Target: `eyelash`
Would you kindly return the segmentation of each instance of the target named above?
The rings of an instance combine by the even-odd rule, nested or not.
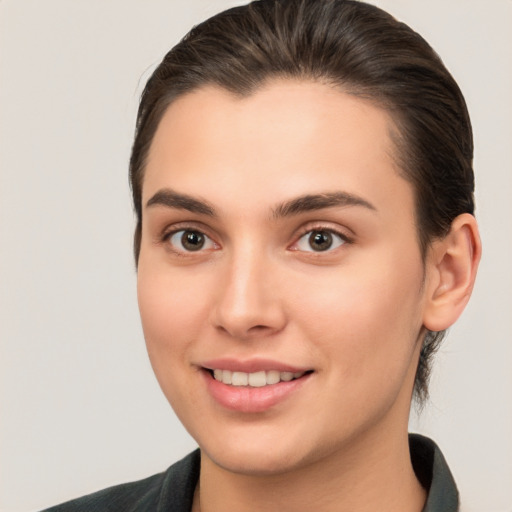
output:
[[[340,231],[324,225],[319,224],[315,225],[308,225],[301,229],[294,242],[288,246],[288,250],[317,254],[327,253],[331,252],[344,245],[353,243],[353,239]],[[216,249],[220,247],[205,231],[204,227],[199,227],[192,225],[176,225],[169,229],[165,230],[160,237],[161,242],[165,243],[172,252],[179,256],[187,256],[196,252],[201,254],[207,250]],[[182,238],[186,232],[195,233],[203,236],[207,243],[215,246],[204,249],[202,245],[198,250],[176,249],[171,242],[172,237],[183,232]],[[337,244],[333,249],[330,244],[326,249],[317,251],[313,249],[309,250],[297,248],[298,243],[307,236],[311,237],[315,233],[320,233],[332,235],[340,240],[333,243]]]

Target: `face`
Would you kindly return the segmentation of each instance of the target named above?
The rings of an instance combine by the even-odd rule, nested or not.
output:
[[[150,148],[143,186],[143,223],[138,275],[138,299],[148,351],[157,379],[173,408],[209,460],[232,471],[259,474],[283,472],[332,457],[346,455],[357,446],[375,446],[398,429],[405,431],[423,327],[424,293],[422,285],[425,272],[417,240],[412,186],[400,177],[394,163],[390,132],[392,124],[387,112],[324,84],[276,80],[243,99],[208,86],[177,99],[166,111]]]

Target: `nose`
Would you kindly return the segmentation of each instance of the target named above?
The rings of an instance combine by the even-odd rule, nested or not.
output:
[[[268,336],[281,331],[287,322],[279,284],[279,268],[261,253],[250,249],[235,254],[227,261],[222,269],[219,281],[219,288],[215,304],[212,310],[212,322],[215,328],[237,339],[245,339]]]

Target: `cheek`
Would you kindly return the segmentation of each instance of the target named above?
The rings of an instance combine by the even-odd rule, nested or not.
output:
[[[308,299],[298,300],[302,330],[309,333],[309,337],[329,358],[328,365],[349,379],[364,374],[367,382],[370,371],[380,375],[382,380],[396,373],[403,373],[413,354],[417,337],[421,329],[421,289],[422,270],[421,263],[404,259],[397,264],[398,257],[386,263],[386,259],[372,265],[361,265],[361,271],[352,266],[349,272],[332,272],[328,279],[319,279]]]
[[[174,359],[182,359],[181,355],[188,346],[200,337],[200,332],[205,324],[205,320],[207,297],[204,280],[169,271],[160,271],[157,266],[147,265],[140,265],[138,276],[138,300],[144,334],[150,358],[154,367],[168,364],[172,364]]]
[[[196,400],[191,380],[196,372],[190,372],[190,352],[204,336],[207,314],[206,300],[208,295],[205,290],[204,276],[184,277],[182,273],[172,272],[165,266],[139,264],[138,283],[138,302],[147,350],[152,367],[158,382],[165,396],[179,417],[187,424],[186,418]]]

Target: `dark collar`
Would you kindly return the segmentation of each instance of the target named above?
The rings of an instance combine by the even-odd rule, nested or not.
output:
[[[455,482],[444,457],[439,448],[431,439],[417,434],[409,434],[409,442],[412,465],[420,482],[427,491],[427,500],[422,512],[456,512],[459,508],[459,504],[458,491]]]

